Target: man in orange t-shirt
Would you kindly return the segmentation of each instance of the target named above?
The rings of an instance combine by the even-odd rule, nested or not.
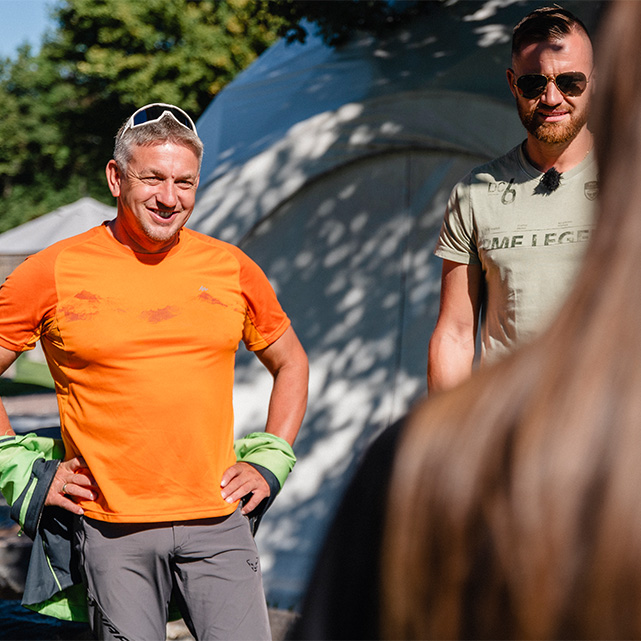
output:
[[[203,147],[190,117],[177,107],[158,103],[138,109],[117,133],[114,157],[105,168],[109,187],[119,206],[115,220],[54,245],[26,260],[0,288],[0,371],[6,370],[19,354],[40,340],[55,382],[66,454],[52,481],[44,505],[59,506],[76,514],[74,539],[87,592],[91,627],[101,639],[163,639],[170,598],[176,601],[195,638],[257,639],[270,637],[257,553],[246,516],[272,492],[263,466],[237,461],[234,449],[232,398],[235,353],[241,339],[274,376],[265,433],[280,448],[291,449],[306,409],[308,370],[306,355],[262,270],[238,248],[184,228],[194,206]],[[5,413],[0,413],[0,434],[13,434]]]

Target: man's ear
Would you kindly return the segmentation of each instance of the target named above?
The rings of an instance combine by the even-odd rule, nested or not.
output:
[[[516,99],[517,95],[515,85],[516,77],[514,71],[509,67],[506,71],[507,81],[512,94]]]
[[[120,196],[120,185],[121,179],[120,170],[115,160],[111,159],[107,164],[106,169],[106,176],[108,185],[110,190],[112,194],[116,198]]]

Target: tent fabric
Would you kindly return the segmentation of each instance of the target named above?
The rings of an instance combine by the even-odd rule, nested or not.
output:
[[[89,229],[115,217],[116,213],[116,208],[101,203],[90,197],[83,197],[76,202],[66,205],[12,229],[0,234],[0,255],[30,255],[58,241],[83,232]]]
[[[197,123],[206,149],[197,201],[189,226],[240,246],[265,269],[310,358],[310,394],[307,414],[295,446],[299,462],[257,533],[268,602],[278,607],[297,607],[330,517],[364,449],[374,436],[408,410],[425,391],[427,346],[438,312],[441,262],[432,255],[450,189],[470,168],[509,150],[525,137],[504,75],[509,63],[512,25],[540,3],[506,1],[435,3],[433,13],[381,40],[360,33],[345,45],[333,50],[312,34],[305,44],[276,43],[218,95]],[[263,428],[272,380],[255,358],[242,350],[238,352],[234,405],[238,435]],[[566,2],[565,6],[593,24],[599,3]]]
[[[90,197],[83,197],[76,202],[66,205],[46,214],[0,234],[0,283],[28,256],[58,241],[83,232],[89,229],[115,217],[117,209],[101,203]]]
[[[434,17],[417,21],[411,28],[384,43],[364,34],[337,50],[325,46],[319,38],[309,37],[305,45],[278,42],[222,92],[198,121],[206,144],[201,177],[200,200],[190,223],[194,227],[226,236],[234,242],[243,231],[312,177],[345,162],[389,148],[413,146],[448,149],[490,157],[500,153],[518,125],[504,76],[505,63],[492,56],[478,54],[505,45],[510,40],[506,25],[497,25],[491,39],[484,30],[482,37],[474,36],[474,22],[464,23],[449,11],[435,11]],[[223,223],[231,216],[229,228]]]

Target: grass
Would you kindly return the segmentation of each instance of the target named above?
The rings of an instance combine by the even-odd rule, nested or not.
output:
[[[47,365],[46,364],[29,360],[23,357],[19,357],[16,363],[16,375],[14,379],[15,382],[44,387],[50,390],[54,389],[54,383]]]
[[[0,378],[0,396],[18,396],[27,394],[50,393],[54,388],[54,383],[48,368],[46,364],[32,361],[21,355],[16,362],[16,372],[14,378]]]

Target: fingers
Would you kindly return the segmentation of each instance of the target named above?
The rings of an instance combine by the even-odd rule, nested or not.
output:
[[[265,496],[258,498],[257,493],[252,493],[249,501],[242,507],[241,512],[244,515],[250,514],[253,510],[257,508],[265,497]]]
[[[249,494],[253,495],[242,510],[242,514],[247,514],[260,504],[260,502],[270,494],[269,486],[260,473],[250,465],[243,463],[238,463],[226,470],[221,481],[221,495],[229,504],[240,500]]]
[[[78,456],[63,462],[60,466],[74,472],[82,468],[87,468],[86,463],[83,457]]]
[[[83,514],[83,510],[75,501],[80,499],[91,500],[96,500],[98,496],[98,488],[82,457],[76,457],[60,464],[53,479],[44,504],[62,507],[76,514]]]
[[[92,478],[83,474],[77,473],[72,476],[69,480],[63,481],[60,491],[60,495],[76,498],[91,500],[95,500],[98,496],[97,487],[94,483]]]
[[[80,515],[84,514],[84,510],[77,504],[72,500],[61,494],[57,493],[53,493],[52,495],[48,495],[47,499],[45,501],[45,505],[51,505],[61,507],[75,514]]]

